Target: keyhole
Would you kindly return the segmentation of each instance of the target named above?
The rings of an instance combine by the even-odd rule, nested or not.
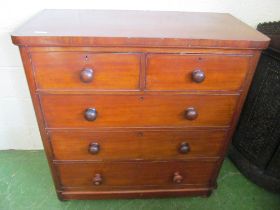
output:
[[[137,132],[137,136],[142,137],[144,135],[143,132]]]

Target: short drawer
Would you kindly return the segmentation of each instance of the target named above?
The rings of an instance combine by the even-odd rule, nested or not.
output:
[[[157,185],[176,186],[192,184],[197,185],[209,185],[214,171],[216,167],[216,161],[183,161],[159,162],[156,161],[152,162],[116,162],[78,163],[73,163],[57,164],[56,166],[60,175],[62,187],[91,187],[102,188],[102,186],[142,186]]]
[[[170,96],[164,95],[77,95],[41,95],[41,101],[42,107],[46,121],[47,127],[52,128],[73,128],[84,127],[88,128],[101,127],[137,127],[158,126],[165,127],[188,126],[229,126],[235,107],[238,97],[237,95],[174,95]]]
[[[223,55],[213,54],[206,55],[204,54],[190,54],[186,55],[170,54],[151,54],[147,56],[146,87],[149,90],[203,90],[207,91],[222,90],[235,91],[241,89],[249,67],[250,56]]]
[[[128,131],[110,132],[106,131],[102,132],[86,132],[64,131],[54,131],[50,132],[51,140],[55,160],[119,160],[142,159],[164,159],[180,159],[202,157],[219,157],[225,139],[226,131],[222,130],[215,130],[209,131],[203,130],[201,131]]]
[[[75,89],[100,90],[128,90],[139,89],[140,56],[139,54],[111,53],[96,53],[74,52],[46,52],[42,53],[32,53],[32,61],[35,68],[35,77],[38,89],[58,89],[71,90]]]

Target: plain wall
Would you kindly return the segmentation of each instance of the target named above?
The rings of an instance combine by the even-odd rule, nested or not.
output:
[[[18,48],[11,43],[10,34],[15,28],[43,9],[121,9],[177,11],[222,12],[230,13],[244,22],[254,27],[260,22],[273,21],[280,20],[280,0],[226,0],[197,0],[193,1],[181,0],[144,0],[138,1],[120,0],[110,1],[104,0],[100,1],[88,0],[53,0],[43,1],[27,0],[21,1],[9,0],[1,3],[0,12],[0,149],[41,149],[42,145],[27,85],[19,53]]]

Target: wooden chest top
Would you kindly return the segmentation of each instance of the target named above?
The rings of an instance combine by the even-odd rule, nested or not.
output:
[[[13,42],[18,45],[43,46],[116,46],[181,47],[194,48],[198,47],[209,48],[255,48],[259,49],[267,46],[269,40],[267,37],[230,15],[225,13],[176,12],[150,11],[120,11],[98,10],[44,10],[35,16],[29,21],[17,29],[13,34]]]

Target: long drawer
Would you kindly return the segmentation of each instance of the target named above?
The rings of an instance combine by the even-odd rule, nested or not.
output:
[[[226,134],[225,130],[204,130],[200,131],[121,131],[117,132],[109,131],[78,132],[76,131],[54,131],[50,132],[51,142],[55,160],[118,160],[141,159],[152,160],[163,159],[180,159],[206,157],[219,157]]]
[[[58,171],[60,175],[61,183],[63,187],[89,187],[102,188],[102,186],[149,186],[153,185],[166,186],[195,185],[203,185],[208,186],[210,182],[217,163],[216,161],[174,161],[166,162],[168,161],[161,162],[157,161],[147,162],[122,162],[88,163],[65,163],[56,165]]]
[[[165,127],[188,126],[229,126],[239,95],[151,95],[62,95],[41,95],[41,101],[42,107],[48,128],[59,128],[64,127],[73,128],[84,127],[88,128],[101,127],[123,127],[121,126],[132,127],[159,126]]]
[[[242,85],[249,69],[250,61],[250,56],[207,54],[151,54],[147,56],[146,67],[146,86],[148,90],[208,90],[212,91],[217,90],[226,90],[235,91],[242,89]]]
[[[34,67],[36,81],[38,89],[58,89],[73,90],[77,89],[84,90],[128,90],[139,89],[140,61],[140,54],[132,53],[98,53],[76,52],[47,52],[43,53],[32,53],[32,60]]]

